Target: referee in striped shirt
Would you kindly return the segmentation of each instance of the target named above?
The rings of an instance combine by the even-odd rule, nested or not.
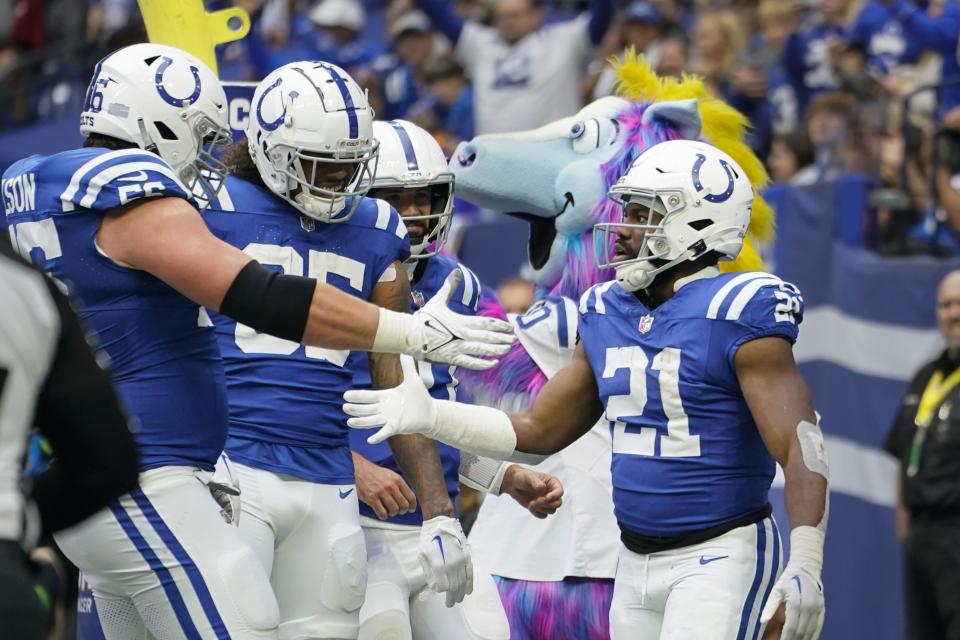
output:
[[[66,296],[60,292],[54,282],[16,256],[3,235],[0,239],[0,629],[3,637],[21,640],[45,639],[50,619],[35,591],[26,551],[31,545],[30,532],[39,528],[46,535],[73,526],[105,506],[109,501],[135,488],[137,481],[137,461],[133,439],[108,375],[98,364]],[[51,443],[55,457],[51,465],[26,487],[21,480],[27,442],[33,427]]]

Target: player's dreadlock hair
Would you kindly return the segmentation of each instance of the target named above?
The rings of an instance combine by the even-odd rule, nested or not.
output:
[[[250,154],[247,140],[245,138],[233,143],[227,148],[223,160],[229,173],[249,182],[256,184],[265,188],[265,185],[255,164]]]
[[[137,144],[114,137],[96,133],[89,133],[85,139],[82,146],[86,148],[103,148],[111,150],[121,150],[125,149],[138,148]]]

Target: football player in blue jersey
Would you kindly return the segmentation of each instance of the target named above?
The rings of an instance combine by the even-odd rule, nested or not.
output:
[[[369,444],[365,439],[371,434],[352,429],[350,437],[356,468],[362,523],[367,545],[368,575],[366,598],[360,613],[360,635],[361,640],[455,638],[509,639],[509,626],[490,574],[475,566],[458,519],[452,514],[432,516],[416,502],[405,494],[399,466],[385,443]],[[479,280],[469,269],[441,253],[452,215],[454,179],[439,144],[423,129],[405,120],[375,121],[372,129],[381,149],[370,195],[391,204],[401,214],[410,238],[412,257],[404,263],[413,289],[406,305],[413,311],[438,292],[450,272],[461,270],[464,274],[463,285],[453,293],[450,305],[460,313],[474,315],[482,292]],[[557,508],[562,490],[555,478],[514,465],[502,473],[501,491],[520,497],[514,487],[528,490],[524,497],[539,496],[533,509],[544,508],[543,515]],[[447,400],[457,400],[456,367],[418,363],[419,374],[432,397]],[[450,501],[455,501],[459,491],[460,452],[441,442],[439,450]],[[370,388],[371,382],[364,353],[354,356],[354,388]],[[472,484],[487,487],[500,467],[498,462],[476,468]],[[468,596],[472,607],[454,606]],[[491,477],[480,481],[484,468]],[[445,598],[433,592],[446,592]]]
[[[571,363],[549,380],[528,411],[514,414],[430,398],[405,358],[405,383],[397,390],[348,392],[346,409],[353,427],[385,426],[372,441],[397,433],[418,432],[478,454],[506,459],[515,451],[544,454],[556,452],[586,432],[603,414],[610,423],[613,437],[612,473],[614,508],[623,542],[611,609],[611,634],[614,640],[630,638],[759,638],[767,621],[785,604],[782,638],[810,640],[819,636],[824,614],[821,573],[827,513],[828,467],[817,417],[790,350],[802,318],[802,298],[795,287],[765,273],[719,273],[716,263],[739,254],[750,217],[754,193],[741,167],[723,152],[703,142],[680,140],[661,143],[643,153],[610,192],[623,206],[623,222],[598,224],[595,229],[598,261],[616,268],[617,279],[592,287],[580,299],[580,343]],[[777,462],[783,469],[791,534],[790,559],[781,573],[781,543],[767,498]]]
[[[352,385],[353,371],[346,365],[349,351],[312,348],[258,332],[221,314],[212,314],[226,373],[230,421],[226,448],[242,488],[240,532],[269,574],[279,605],[281,638],[356,638],[360,607],[364,600],[366,553],[361,529],[348,432],[339,397]],[[256,259],[288,273],[324,279],[345,292],[399,312],[409,312],[410,284],[402,262],[411,254],[405,225],[389,203],[365,197],[379,149],[372,131],[373,113],[360,86],[342,69],[324,62],[289,63],[267,75],[254,92],[246,139],[234,145],[226,159],[231,172],[216,200],[203,216],[214,234]],[[389,444],[430,518],[447,519],[454,513],[435,443],[421,436],[400,436]],[[374,387],[385,388],[399,384],[401,373],[396,355],[372,354],[362,360]],[[461,574],[450,549],[444,569]],[[441,275],[431,296],[444,287],[449,269]]]
[[[382,310],[312,277],[279,274],[215,237],[204,224],[192,199],[195,192],[208,201],[214,197],[221,168],[214,160],[213,148],[228,137],[225,94],[216,77],[200,60],[170,47],[143,43],[118,51],[97,64],[80,120],[86,147],[49,156],[31,156],[12,165],[3,173],[4,218],[15,246],[54,276],[73,295],[88,326],[105,353],[120,396],[135,425],[140,464],[139,488],[56,539],[67,556],[82,569],[96,592],[98,612],[108,638],[159,637],[276,638],[278,608],[266,575],[234,527],[227,526],[203,484],[208,482],[227,436],[226,387],[215,335],[199,305],[222,312],[259,331],[324,348],[359,348],[398,353],[408,351],[451,362],[500,349],[487,345],[475,350],[464,337],[494,338],[475,318],[460,318],[440,304],[417,317]]]

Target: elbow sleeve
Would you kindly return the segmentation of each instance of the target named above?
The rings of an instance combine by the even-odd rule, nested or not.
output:
[[[260,332],[296,342],[301,342],[306,329],[317,281],[311,278],[285,275],[267,268],[253,260],[240,271],[227,292],[220,306],[220,312]]]

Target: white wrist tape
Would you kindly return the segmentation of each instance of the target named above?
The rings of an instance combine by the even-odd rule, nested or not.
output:
[[[792,529],[790,536],[790,552],[789,565],[802,565],[811,569],[815,570],[817,577],[821,573],[823,560],[824,532],[817,527],[807,526],[800,526]]]
[[[431,433],[424,433],[430,438],[442,441],[466,452],[499,460],[507,459],[512,455],[516,447],[516,434],[507,414],[497,409],[437,399],[434,403],[437,413]]]
[[[407,353],[407,338],[411,331],[411,325],[414,321],[411,315],[380,308],[378,325],[371,351],[382,353]]]
[[[499,495],[503,478],[510,463],[483,457],[479,457],[471,453],[462,453],[459,469],[460,481],[464,484],[476,490],[494,495]]]

